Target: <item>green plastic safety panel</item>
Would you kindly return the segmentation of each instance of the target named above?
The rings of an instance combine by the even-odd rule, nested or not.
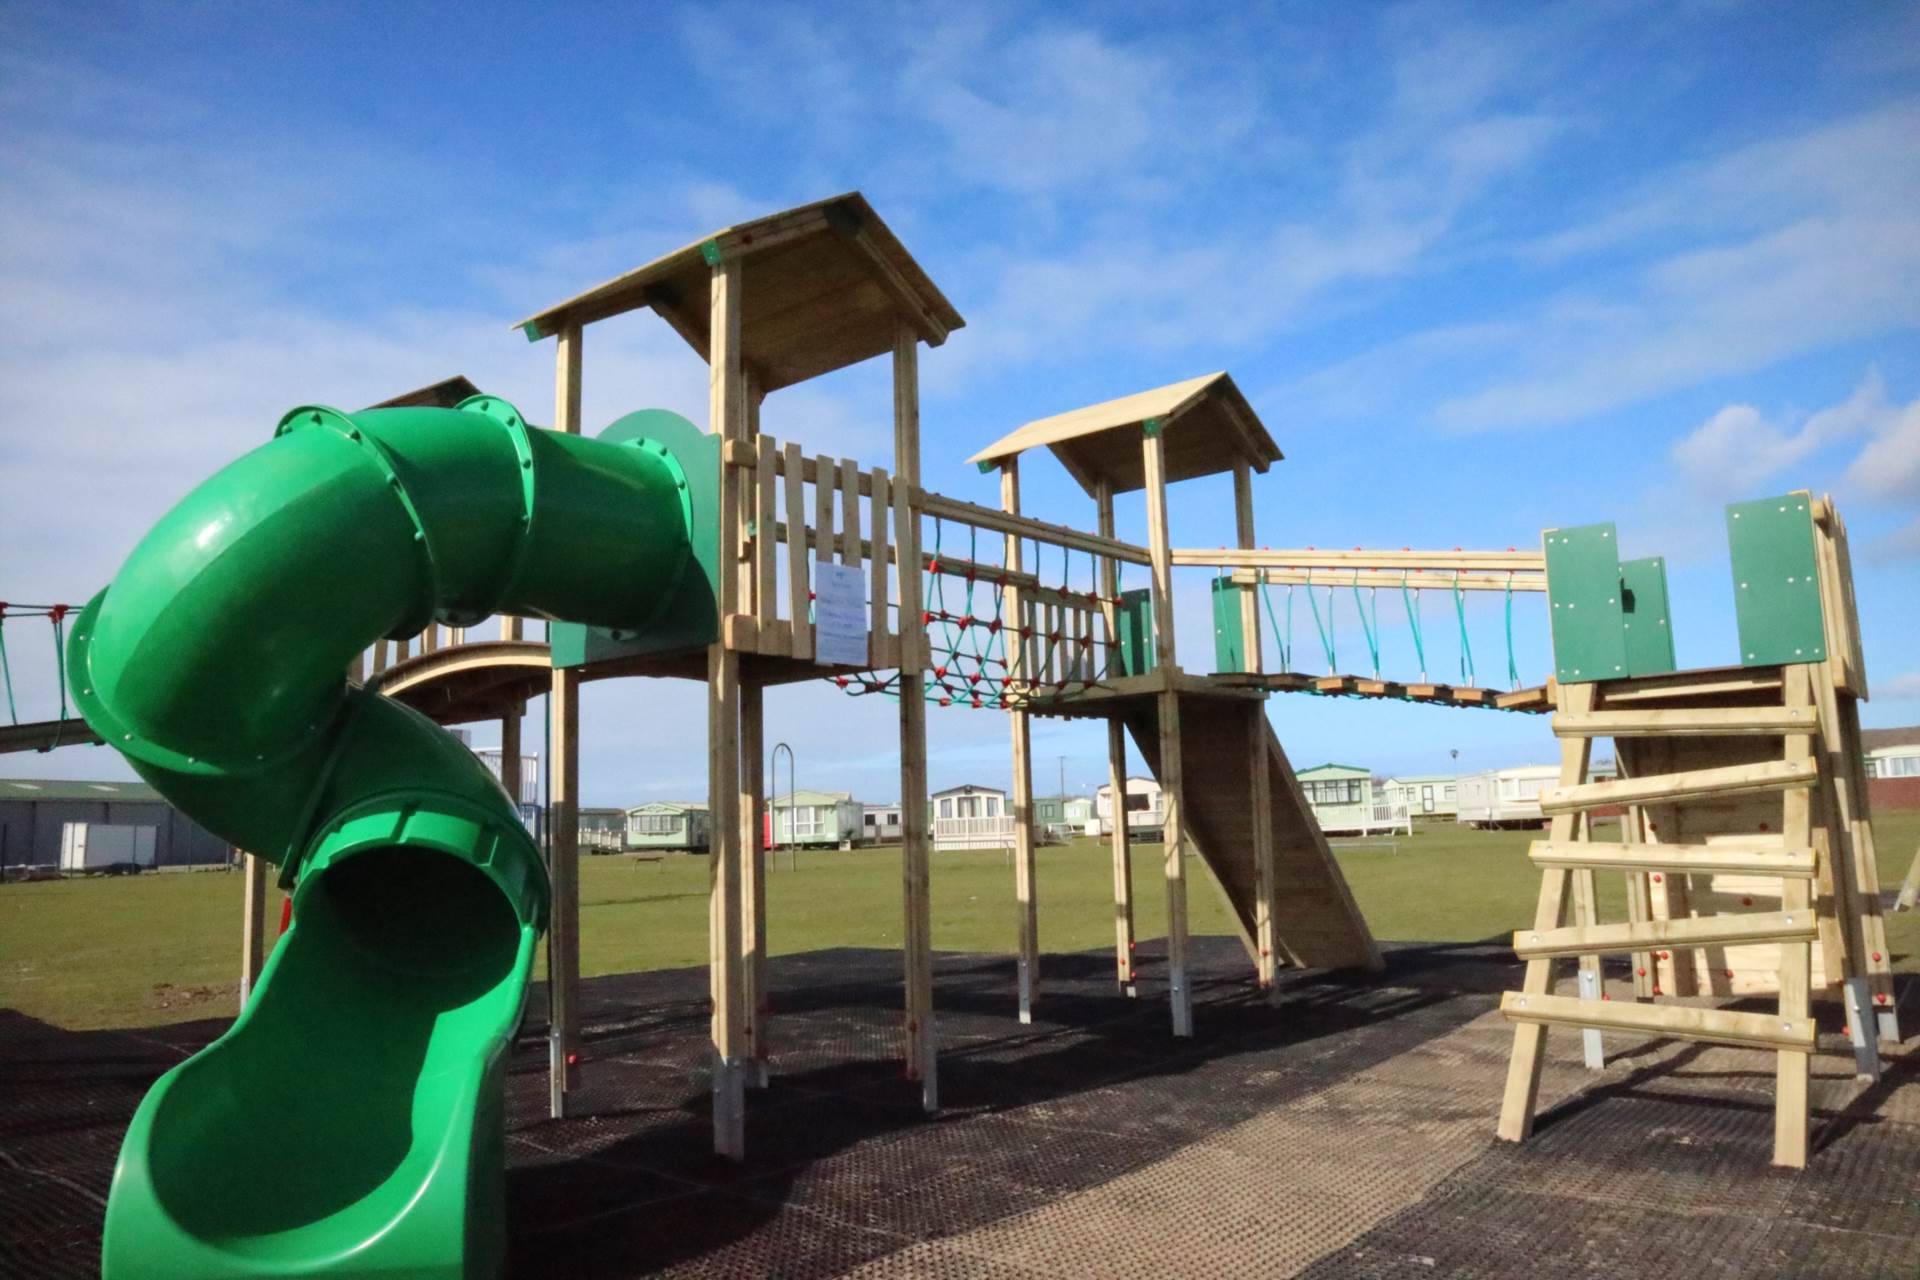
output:
[[[1621,573],[1616,527],[1610,523],[1547,530],[1543,535],[1556,678],[1562,683],[1579,683],[1616,678],[1628,674],[1628,658],[1620,589]]]
[[[1820,591],[1810,501],[1804,493],[1728,505],[1726,518],[1734,579],[1736,615],[1743,666],[1825,661],[1826,631]]]
[[[693,560],[653,618],[640,628],[610,629],[560,622],[551,623],[549,630],[553,666],[563,668],[640,655],[701,648],[718,637],[718,517],[719,437],[700,430],[685,418],[666,410],[643,410],[621,417],[597,436],[616,445],[638,440],[659,448],[677,466],[691,522]]]
[[[1619,568],[1627,673],[1633,677],[1674,672],[1676,665],[1667,586],[1663,556],[1621,561]]]
[[[1212,599],[1215,645],[1215,671],[1223,673],[1243,672],[1249,669],[1246,661],[1247,639],[1243,625],[1242,600],[1252,588],[1234,583],[1229,575],[1212,579]]]
[[[1116,610],[1116,626],[1118,634],[1118,669],[1115,674],[1122,676],[1147,674],[1155,665],[1152,617],[1151,589],[1145,588],[1121,592]]]

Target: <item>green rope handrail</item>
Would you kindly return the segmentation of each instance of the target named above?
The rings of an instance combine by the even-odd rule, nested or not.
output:
[[[1273,607],[1267,574],[1263,569],[1259,581],[1261,596],[1269,622],[1279,648],[1280,671],[1291,671],[1291,585],[1288,590],[1288,625],[1284,638]]]
[[[1377,588],[1369,588],[1369,595],[1373,608],[1373,623],[1369,624],[1367,610],[1360,597],[1356,571],[1352,587],[1356,608],[1370,656],[1372,673],[1376,680],[1380,677],[1379,647],[1377,637],[1378,622],[1377,615]]]
[[[1408,618],[1410,632],[1413,640],[1420,669],[1421,683],[1427,682],[1427,662],[1424,651],[1423,633],[1418,606],[1419,592],[1409,589],[1407,571],[1403,570],[1401,591]]]
[[[15,725],[19,724],[13,684],[5,642],[4,628],[5,618],[4,610],[0,610],[0,676],[4,676],[5,690],[11,721]]]
[[[1517,690],[1520,686],[1520,680],[1515,653],[1513,630],[1513,609],[1514,595],[1512,570],[1508,575],[1505,597],[1505,627],[1507,654],[1508,677],[1510,689]]]
[[[1463,682],[1469,686],[1476,684],[1469,632],[1466,621],[1464,604],[1465,594],[1459,583],[1460,571],[1455,569],[1452,591],[1456,608],[1461,648],[1460,657],[1460,669]]]
[[[1329,674],[1338,674],[1338,667],[1335,646],[1334,608],[1335,598],[1333,585],[1328,586],[1329,600],[1326,625],[1322,624],[1320,611],[1312,589],[1311,572],[1310,568],[1306,575],[1306,592],[1327,661]]]

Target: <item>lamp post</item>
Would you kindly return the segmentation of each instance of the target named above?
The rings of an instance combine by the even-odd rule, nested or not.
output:
[[[789,836],[788,845],[790,870],[797,870],[797,853],[794,839],[794,815],[796,786],[795,782],[796,768],[794,752],[789,744],[782,742],[775,744],[770,754],[769,776],[777,780],[777,756],[783,749],[789,757],[789,785],[787,807],[789,818]],[[778,804],[774,805],[773,843],[777,850],[778,844]]]

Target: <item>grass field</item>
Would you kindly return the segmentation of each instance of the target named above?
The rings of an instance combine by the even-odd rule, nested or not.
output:
[[[0,885],[0,1004],[72,1029],[153,1025],[231,1012],[236,997],[241,876],[216,872]],[[1539,880],[1524,858],[1531,833],[1479,833],[1436,824],[1391,849],[1360,846],[1340,849],[1340,862],[1377,936],[1384,940],[1472,941],[1504,934],[1530,920]],[[702,964],[706,958],[706,858],[671,856],[655,864],[614,856],[582,860],[582,972],[590,975]],[[795,869],[781,854],[769,876],[769,944],[776,955],[836,946],[899,947],[902,931],[898,849],[802,853]],[[934,945],[942,950],[1009,951],[1016,935],[1011,868],[1002,852],[936,854],[933,871]],[[1112,945],[1111,866],[1104,845],[1084,841],[1039,851],[1040,938],[1043,951],[1068,952]],[[1898,886],[1920,841],[1920,813],[1896,813],[1875,824],[1883,887]],[[1164,901],[1157,845],[1135,850],[1136,921],[1143,939],[1164,933]],[[1190,914],[1194,933],[1229,934],[1230,920],[1203,867],[1191,863]],[[1889,917],[1889,941],[1897,970],[1920,971],[1920,912]],[[1625,916],[1619,877],[1602,876],[1602,910],[1615,920]],[[270,920],[279,917],[278,892],[270,900]]]

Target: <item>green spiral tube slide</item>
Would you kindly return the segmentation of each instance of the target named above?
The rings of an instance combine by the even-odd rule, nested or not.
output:
[[[212,476],[157,523],[75,625],[69,651],[71,688],[89,724],[180,809],[231,842],[279,864],[295,913],[242,1014],[222,1038],[157,1081],[138,1109],[122,1147],[108,1207],[101,1268],[108,1280],[286,1276],[478,1277],[496,1274],[503,1256],[504,1066],[549,900],[544,865],[512,802],[477,758],[424,716],[347,681],[347,664],[372,641],[507,612],[645,633],[700,596],[685,589],[697,537],[711,536],[674,447],[617,425],[597,440],[530,427],[510,404],[482,395],[454,409],[294,410],[269,442]]]

